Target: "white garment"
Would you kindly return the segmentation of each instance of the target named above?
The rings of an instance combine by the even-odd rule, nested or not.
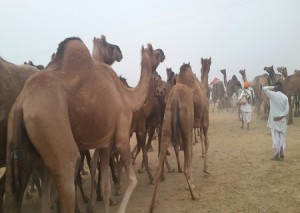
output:
[[[287,115],[289,111],[289,107],[288,98],[286,95],[279,91],[276,92],[271,90],[274,89],[274,86],[266,86],[262,88],[264,89],[263,90],[268,97],[269,97],[270,103],[270,109],[267,126],[271,129],[272,129],[285,133],[287,129],[287,126],[286,117],[285,117],[279,121],[274,121],[274,117],[286,116]]]
[[[241,110],[240,117],[245,123],[250,123],[252,115],[252,112],[242,112]]]
[[[273,129],[271,129],[272,139],[273,143],[272,146],[275,152],[275,155],[279,153],[280,153],[281,148],[282,146],[283,152],[284,153],[285,153],[286,145],[286,136],[285,132],[281,132]]]
[[[252,103],[248,103],[248,102],[244,104],[241,104],[240,106],[240,110],[243,112],[252,112]],[[251,90],[249,89],[246,89],[242,90],[242,91],[238,99],[239,102],[245,94],[246,96],[246,92],[249,95],[251,95]],[[251,99],[252,101],[252,98]]]

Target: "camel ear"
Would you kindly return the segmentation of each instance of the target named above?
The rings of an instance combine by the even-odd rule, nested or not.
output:
[[[210,56],[209,61],[211,64],[211,58]]]
[[[203,57],[201,57],[201,63],[203,66]]]
[[[144,50],[144,46],[142,44],[141,51],[141,55],[143,55]]]
[[[101,40],[104,42],[106,42],[106,38],[103,34],[102,36],[101,34],[100,39]]]
[[[151,52],[153,52],[153,48],[151,44],[149,43],[148,42],[147,47]]]

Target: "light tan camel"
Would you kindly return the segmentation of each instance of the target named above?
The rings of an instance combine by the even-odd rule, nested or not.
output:
[[[205,157],[204,164],[204,168],[203,172],[208,173],[208,168],[207,161],[208,155],[207,157],[208,151],[209,142],[208,138],[209,118],[209,102],[208,97],[207,95],[209,90],[208,85],[208,77],[210,69],[211,63],[212,63],[211,58],[204,58],[206,59],[201,58],[201,82],[197,81],[201,88],[200,93],[200,110],[201,114],[200,123],[197,124],[200,125],[200,138],[202,150],[202,157]],[[196,123],[199,121],[195,120],[195,124],[197,127]]]
[[[24,127],[33,145],[50,171],[58,191],[61,209],[61,213],[74,212],[75,208],[75,193],[74,180],[80,159],[79,150],[86,150],[92,148],[100,148],[102,190],[105,204],[105,212],[109,212],[110,185],[108,167],[111,147],[115,146],[121,156],[128,180],[128,185],[118,211],[124,213],[129,200],[137,182],[131,163],[129,136],[129,131],[132,114],[141,107],[145,100],[148,90],[148,85],[152,74],[164,58],[162,50],[153,50],[152,45],[148,44],[147,48],[142,47],[141,54],[141,75],[139,83],[134,89],[125,87],[111,67],[92,58],[87,48],[79,38],[69,38],[60,43],[53,63],[46,70],[32,77],[25,86],[14,105],[9,116],[8,131],[7,167],[6,198],[6,211],[15,212],[15,200],[12,189],[16,184],[14,177],[16,171],[23,169],[17,166],[16,160],[18,156],[16,151],[20,143],[19,138],[20,133]],[[12,159],[10,153],[14,153]]]
[[[191,171],[192,155],[192,134],[194,123],[194,113],[195,111],[194,106],[199,104],[194,100],[195,93],[194,88],[198,87],[195,76],[194,75],[189,64],[185,64],[181,66],[179,75],[178,76],[176,84],[172,89],[168,98],[166,107],[164,117],[162,132],[162,139],[161,148],[159,156],[159,162],[157,170],[155,177],[155,186],[153,194],[152,201],[150,207],[150,212],[153,212],[154,208],[156,192],[158,184],[158,180],[162,170],[163,163],[170,141],[174,146],[178,145],[175,143],[179,133],[184,147],[184,173],[186,177],[191,194],[193,199],[197,199],[198,197],[194,191],[194,188]]]
[[[190,64],[183,64],[180,69],[180,71],[176,81],[176,85],[172,88],[168,99],[165,111],[162,132],[162,141],[160,149],[158,166],[155,177],[155,186],[150,207],[150,212],[154,211],[156,193],[158,184],[158,180],[162,172],[163,162],[166,156],[167,150],[170,143],[171,142],[175,148],[175,152],[179,150],[175,147],[179,147],[178,140],[180,136],[184,152],[184,174],[186,178],[191,195],[194,200],[200,197],[195,193],[194,188],[191,167],[193,154],[192,147],[192,133],[195,121],[200,123],[203,128],[204,135],[207,136],[208,120],[208,102],[205,91],[193,73]],[[206,156],[207,158],[208,140],[206,136],[205,144],[206,150]],[[203,111],[203,105],[207,106],[207,110]],[[207,171],[207,165],[205,161],[205,166],[204,170]],[[201,79],[205,79],[207,77],[203,75]],[[177,157],[177,161],[179,161],[178,156]],[[205,119],[206,123],[203,122]],[[202,61],[203,66],[203,58]]]
[[[0,57],[0,117],[0,168],[5,167],[6,163],[6,152],[7,130],[7,121],[9,112],[14,102],[24,85],[27,79],[32,75],[38,72],[39,70],[32,66],[28,65],[16,65],[7,61]],[[2,212],[3,198],[5,189],[5,174],[1,177],[0,184],[0,212]]]

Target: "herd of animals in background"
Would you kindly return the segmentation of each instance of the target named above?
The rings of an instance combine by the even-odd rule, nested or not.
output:
[[[212,59],[201,58],[200,80],[196,77],[190,64],[183,64],[177,75],[171,68],[167,68],[167,81],[162,80],[156,69],[166,58],[162,49],[153,49],[151,44],[141,48],[141,75],[138,85],[134,88],[130,87],[124,77],[118,76],[111,66],[115,61],[120,62],[123,57],[121,50],[118,46],[107,42],[104,35],[99,38],[94,38],[92,54],[79,38],[71,37],[62,41],[47,66],[34,65],[32,61],[26,62],[22,65],[16,65],[6,61],[0,57],[0,119],[0,167],[6,167],[6,171],[0,180],[0,212],[20,212],[24,193],[28,198],[35,185],[38,189],[41,202],[41,212],[48,212],[55,204],[61,212],[80,212],[74,190],[78,186],[83,200],[87,205],[87,212],[93,212],[95,186],[98,201],[103,200],[105,212],[109,212],[109,206],[118,204],[111,197],[110,174],[112,175],[114,187],[114,195],[121,195],[120,181],[122,169],[124,169],[129,182],[117,212],[125,212],[127,205],[137,183],[137,179],[132,166],[141,150],[143,155],[139,172],[146,170],[150,184],[155,184],[149,212],[154,212],[156,193],[159,179],[164,180],[164,162],[169,172],[174,172],[168,162],[169,144],[173,145],[179,172],[184,172],[192,198],[198,199],[191,172],[193,131],[198,129],[204,161],[204,172],[209,173],[207,162],[209,142],[208,136],[209,122],[209,107],[213,113],[216,103],[218,110],[229,109],[239,109],[237,101],[243,86],[234,74],[228,81],[226,69],[222,69],[223,81],[216,78],[210,85],[208,81]],[[252,81],[248,81],[245,70],[239,71],[244,82],[249,82],[255,93],[254,105],[257,117],[268,118],[269,100],[262,91],[263,86],[272,85],[277,81],[282,81],[284,93],[288,96],[290,105],[289,124],[292,124],[292,116],[299,116],[300,71],[288,76],[286,67],[278,67],[276,74],[272,65],[263,69],[268,72],[255,77]],[[151,148],[152,139],[156,131],[158,136],[158,167],[154,176],[149,165],[147,153]],[[85,157],[91,173],[90,196],[86,195],[83,189],[81,174]],[[179,150],[184,150],[184,168],[182,169],[179,157]],[[134,132],[137,143],[135,148],[131,150],[130,141]],[[90,154],[90,149],[94,149],[93,157]],[[98,169],[98,177],[96,182],[95,176]]]

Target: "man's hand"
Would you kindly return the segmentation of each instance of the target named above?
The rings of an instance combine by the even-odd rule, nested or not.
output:
[[[274,122],[275,121],[279,121],[281,120],[286,116],[279,116],[277,117],[273,117]]]

